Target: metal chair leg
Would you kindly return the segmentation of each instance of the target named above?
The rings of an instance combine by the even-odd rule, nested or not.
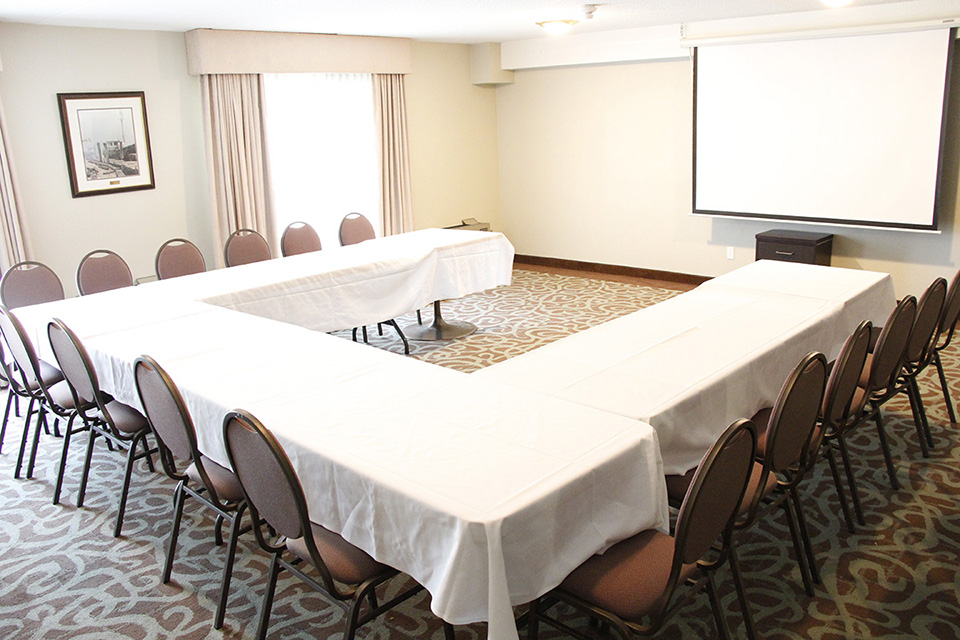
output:
[[[173,561],[174,561],[186,494],[184,490],[184,482],[180,481],[174,491],[174,516],[170,534],[168,541],[166,557],[161,582],[166,585],[169,582],[172,570]]]
[[[74,426],[77,415],[73,414],[69,418],[63,438],[62,448],[60,461],[53,499],[53,504],[59,504],[62,488],[68,451],[72,436],[74,432]]]
[[[279,553],[273,555],[271,561],[270,574],[267,581],[267,586],[262,604],[261,614],[257,631],[257,639],[261,640],[265,639],[275,591],[276,584],[280,568],[278,561]]]
[[[81,483],[78,494],[77,503],[77,507],[82,507],[83,505],[90,467],[93,449],[96,438],[98,434],[96,430],[91,427],[89,431],[89,437],[85,455],[85,459],[81,479]]]
[[[921,415],[921,406],[917,396],[918,391],[915,388],[915,381],[911,378],[907,383],[906,389],[915,427],[918,437],[918,441],[920,445],[922,454],[924,458],[929,458],[930,454],[927,440],[924,431],[923,422],[925,417]]]
[[[797,562],[799,566],[802,580],[805,591],[811,598],[815,595],[810,574],[806,562],[805,553],[799,531],[799,527],[794,510],[792,501],[788,497],[781,502],[782,507],[786,513],[787,520],[792,539]]]
[[[134,439],[130,444],[120,497],[120,501],[114,529],[114,537],[119,537],[121,533],[130,483],[132,475],[133,467],[136,457],[136,447],[138,440]]]
[[[245,503],[240,505],[231,522],[227,550],[227,554],[222,575],[220,594],[214,624],[214,628],[218,630],[222,628],[224,621],[227,602],[238,540],[241,530],[242,515],[246,505]]]
[[[837,463],[833,453],[833,445],[829,442],[825,442],[823,448],[830,467],[831,473],[838,496],[839,502],[844,520],[850,533],[855,533],[856,530],[842,484]]]
[[[795,486],[790,489],[790,495],[789,499],[793,501],[802,540],[812,580],[816,584],[821,584],[821,580],[813,551],[812,542],[810,538],[798,491]]]
[[[891,486],[895,490],[900,490],[900,485],[896,475],[896,471],[893,462],[885,430],[883,426],[883,421],[881,409],[877,406],[874,419],[877,429],[882,451],[885,461]]]
[[[845,436],[841,435],[838,438],[838,443],[847,478],[853,504],[858,523],[862,526],[866,525],[855,477],[845,440]]]
[[[753,625],[752,616],[747,599],[734,543],[731,540],[726,543],[729,550],[729,563],[736,592],[745,626],[745,633],[747,640],[756,640],[756,633]]]
[[[33,407],[36,400],[32,397],[28,405],[27,414],[24,420],[24,427],[21,439],[21,442],[14,474],[14,479],[19,479],[24,457],[26,450],[26,445],[29,438],[29,431],[31,418],[34,413]]]
[[[949,392],[949,387],[945,375],[944,369],[941,361],[939,352],[935,352],[934,357],[934,363],[937,370],[949,417],[951,423],[956,423],[957,421],[952,401]]]

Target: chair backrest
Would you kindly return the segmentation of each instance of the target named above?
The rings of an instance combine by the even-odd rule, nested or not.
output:
[[[937,350],[941,350],[950,344],[958,319],[960,319],[960,270],[958,270],[949,286],[938,330],[943,339],[941,343],[937,346]]]
[[[186,239],[180,238],[175,238],[167,241],[159,248],[155,258],[155,268],[158,279],[162,280],[206,271],[205,261],[202,254],[195,244]]]
[[[0,305],[0,332],[16,367],[7,367],[7,371],[11,376],[12,383],[17,384],[22,390],[33,389],[39,389],[42,385],[38,358],[30,340],[23,326],[12,312],[4,306]]]
[[[821,411],[822,423],[827,427],[838,428],[844,425],[852,415],[858,414],[867,395],[861,394],[860,406],[855,405],[854,400],[860,378],[868,352],[872,325],[871,321],[863,321],[845,341],[834,363],[826,384]]]
[[[750,420],[738,420],[728,427],[703,458],[696,472],[679,511],[675,533],[676,542],[673,573],[678,574],[681,564],[689,564],[701,559],[722,534],[729,535],[739,510],[752,470],[757,447],[757,433],[755,425]]]
[[[918,303],[916,315],[906,349],[904,358],[905,362],[921,367],[926,365],[932,355],[939,336],[937,332],[939,327],[947,292],[947,284],[945,278],[936,278],[923,293]]]
[[[195,427],[179,390],[165,370],[152,357],[144,355],[136,359],[134,369],[136,388],[146,418],[162,450],[167,450],[175,458],[201,466]],[[177,479],[184,479],[184,473],[176,468],[176,460],[167,455],[160,455],[161,463],[168,476]],[[204,483],[208,490],[212,491],[212,484],[204,477]]]
[[[64,291],[59,277],[47,266],[39,262],[31,261],[23,261],[12,266],[5,272],[0,280],[0,302],[9,309],[14,309],[18,307],[64,299]]]
[[[132,274],[126,262],[115,252],[108,250],[94,250],[84,256],[79,263],[76,275],[78,289],[81,295],[87,295],[134,285]]]
[[[225,416],[223,426],[224,441],[230,463],[240,482],[244,495],[255,518],[261,517],[280,534],[292,539],[310,535],[309,517],[303,490],[297,475],[282,447],[270,431],[255,417],[245,411],[235,410]]]
[[[341,246],[345,246],[359,243],[376,237],[375,231],[372,225],[366,217],[358,213],[350,213],[345,216],[342,221],[339,230],[339,234]]]
[[[774,405],[770,420],[767,426],[764,455],[764,464],[774,472],[781,473],[798,465],[816,426],[822,403],[827,375],[827,364],[825,356],[818,352],[811,352],[802,358],[786,380]]]
[[[916,318],[917,302],[913,296],[905,296],[900,301],[885,322],[876,343],[865,380],[861,378],[860,386],[866,388],[868,393],[894,388],[903,366],[907,344]]]
[[[269,246],[263,236],[251,229],[239,229],[229,236],[224,247],[224,259],[227,267],[237,266],[271,259]]]
[[[75,402],[78,407],[95,403],[102,413],[106,414],[105,403],[100,390],[98,378],[85,348],[73,331],[58,319],[53,319],[48,325],[48,338],[59,367],[73,394]]]
[[[322,249],[320,238],[314,228],[306,222],[294,222],[287,226],[282,235],[281,240],[281,252],[284,257],[288,256],[317,251]]]

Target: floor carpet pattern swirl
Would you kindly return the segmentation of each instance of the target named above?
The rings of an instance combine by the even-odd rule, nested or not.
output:
[[[13,418],[0,454],[0,638],[15,640],[253,639],[268,563],[249,535],[242,538],[224,630],[211,628],[224,552],[213,543],[214,519],[188,502],[171,583],[159,582],[171,517],[173,482],[141,465],[134,472],[123,537],[111,536],[124,457],[98,444],[84,508],[75,507],[85,436],[72,446],[61,506],[51,505],[61,440],[43,436],[35,474],[32,480],[12,478],[23,420]],[[960,432],[949,420],[934,371],[927,371],[920,382],[936,444],[929,459],[921,458],[906,397],[894,399],[885,413],[902,489],[890,490],[875,431],[863,428],[850,440],[868,524],[850,535],[843,524],[827,466],[822,460],[801,491],[823,581],[811,599],[803,591],[783,517],[769,518],[740,538],[739,550],[758,634],[770,639],[960,638]],[[641,285],[518,269],[511,286],[443,303],[444,318],[473,321],[480,329],[470,337],[445,343],[411,342],[413,357],[468,373],[600,323],[672,297],[677,291]],[[343,612],[286,574],[279,583],[268,638],[342,638]],[[422,593],[358,632],[360,640],[442,639],[440,623],[429,610],[429,595]],[[659,636],[665,638],[716,638],[705,596],[683,610]],[[726,570],[720,573],[722,602],[736,637],[743,636],[739,610]],[[960,348],[951,348],[944,358],[953,397],[960,399]],[[382,337],[370,326],[370,346],[402,353],[400,342],[389,327]],[[475,640],[486,637],[485,624],[457,626],[458,640]],[[400,319],[401,326],[416,322],[411,314]],[[546,640],[561,636],[542,628]],[[587,622],[570,618],[577,627]]]

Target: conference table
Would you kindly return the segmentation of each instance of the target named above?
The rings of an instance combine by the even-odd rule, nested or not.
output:
[[[774,403],[785,378],[806,353],[822,350],[829,359],[835,357],[844,340],[863,319],[881,326],[896,302],[890,274],[805,264],[761,260],[709,281],[677,297],[567,337],[530,352],[472,373],[471,377],[510,385],[649,423],[658,433],[665,472],[682,473],[694,467],[728,425]]]
[[[452,624],[487,621],[490,639],[517,640],[513,608],[549,591],[586,558],[641,530],[668,527],[668,509],[657,433],[644,422],[425,363],[323,333],[397,316],[434,300],[454,297],[508,283],[514,249],[500,233],[429,230],[308,254],[173,279],[15,310],[44,358],[51,358],[45,325],[56,316],[75,331],[91,356],[102,388],[127,404],[138,406],[132,363],[141,354],[153,355],[179,386],[197,427],[200,450],[219,463],[228,464],[221,437],[224,413],[240,407],[256,415],[282,443],[304,487],[311,519],[423,584],[432,596],[431,610]]]

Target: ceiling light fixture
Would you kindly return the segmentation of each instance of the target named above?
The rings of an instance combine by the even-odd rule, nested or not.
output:
[[[569,20],[550,20],[536,23],[551,35],[562,35],[570,31],[572,27],[579,22],[576,20],[567,19]]]

